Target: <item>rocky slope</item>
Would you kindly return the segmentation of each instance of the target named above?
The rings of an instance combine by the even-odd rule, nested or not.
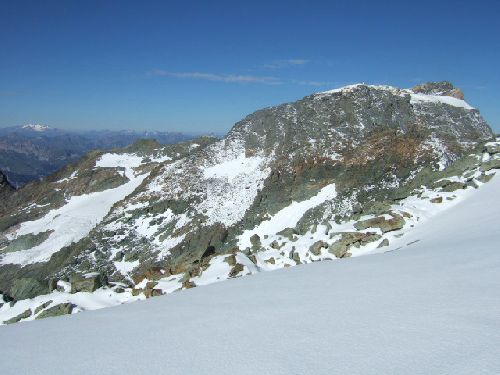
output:
[[[62,368],[71,375],[106,374],[164,374],[168,368],[168,375],[275,375],[298,374],[304,375],[385,374],[412,375],[444,374],[463,375],[498,375],[500,364],[496,343],[500,342],[500,300],[497,295],[500,276],[500,255],[498,243],[498,224],[500,220],[500,177],[495,177],[487,185],[461,192],[467,198],[393,241],[384,254],[360,257],[339,262],[320,262],[233,280],[124,306],[27,324],[0,327],[0,346],[4,360],[0,365],[2,375],[36,374],[41,375],[59,374]],[[138,355],[138,349],[147,348],[147,355]]]
[[[31,320],[50,307],[58,314],[96,308],[162,294],[247,274],[321,260],[329,260],[367,253],[386,246],[424,219],[460,200],[461,194],[488,181],[500,163],[499,150],[490,128],[475,109],[466,103],[460,90],[445,82],[420,85],[411,90],[360,84],[311,95],[299,101],[257,111],[236,124],[223,140],[208,139],[162,148],[145,144],[119,152],[90,154],[75,166],[61,171],[39,184],[33,184],[17,192],[0,214],[0,287],[6,300],[18,300],[4,306],[6,320]]]
[[[2,208],[2,206],[6,205],[10,196],[14,191],[15,190],[14,188],[8,180],[6,175],[4,175],[0,170],[0,211]]]
[[[139,139],[154,139],[163,144],[172,144],[194,138],[184,134],[171,132],[145,132],[123,131],[69,131],[36,124],[14,127],[0,128],[0,170],[4,172],[14,186],[19,187],[29,182],[38,180],[79,159],[88,152],[95,149],[108,150],[129,145]]]

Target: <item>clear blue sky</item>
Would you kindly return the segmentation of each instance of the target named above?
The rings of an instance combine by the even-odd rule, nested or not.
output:
[[[198,2],[180,1],[0,1],[0,127],[32,122],[72,129],[91,128],[196,131],[226,131],[237,121],[256,109],[298,99],[310,93],[356,82],[381,83],[404,87],[431,80],[449,80],[464,90],[468,102],[478,108],[493,127],[500,132],[500,1],[299,1],[265,1]]]

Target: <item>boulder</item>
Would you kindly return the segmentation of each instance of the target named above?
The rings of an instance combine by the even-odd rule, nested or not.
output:
[[[229,277],[232,278],[237,277],[239,273],[243,271],[244,270],[244,266],[242,264],[238,263],[236,263],[231,270],[229,274]]]
[[[197,286],[196,285],[194,282],[187,280],[182,283],[182,288],[187,289],[193,288]]]
[[[356,232],[341,232],[341,239],[330,245],[328,251],[333,254],[338,258],[350,257],[349,249],[353,246],[359,247],[368,243],[379,240],[382,237],[378,234],[370,232],[366,233]]]
[[[462,189],[464,189],[468,186],[464,183],[455,181],[448,184],[447,184],[441,188],[441,191],[446,192],[451,192]]]
[[[262,246],[261,244],[261,240],[259,235],[255,234],[250,237],[250,241],[253,249],[258,249]]]
[[[467,185],[465,183],[457,181],[453,181],[446,179],[441,179],[431,184],[431,187],[435,189],[440,188],[441,188],[442,191],[447,192],[452,192],[461,189],[465,189]]]
[[[430,200],[431,203],[436,203],[438,204],[443,202],[443,197],[441,196],[439,196]]]
[[[92,275],[88,276],[75,276],[70,279],[71,285],[71,293],[84,292],[93,292],[99,288],[104,285],[101,275]]]
[[[160,267],[152,267],[150,268],[144,272],[144,276],[149,280],[153,280],[156,281],[168,275],[166,275],[166,270]]]
[[[381,229],[383,233],[401,229],[404,225],[405,221],[402,216],[393,213],[391,214],[392,218],[388,219],[382,216],[377,217],[357,222],[353,226],[358,230],[364,230],[370,228],[377,228]]]
[[[386,238],[382,240],[377,247],[377,248],[386,247],[384,246],[389,246],[389,240]]]
[[[140,288],[133,288],[131,292],[132,296],[137,296],[144,292],[144,290]]]
[[[41,311],[49,306],[49,305],[54,301],[50,300],[43,303],[36,308],[34,312],[35,315],[39,313]]]
[[[500,169],[500,158],[496,159],[491,159],[483,163],[481,167],[483,171],[488,171],[492,169]]]
[[[294,237],[297,233],[296,230],[294,228],[290,228],[288,227],[275,234],[277,234],[289,239],[291,241],[292,241],[296,238]]]
[[[161,296],[163,293],[161,289],[147,289],[143,291],[146,298],[156,297],[157,296]]]
[[[290,258],[295,261],[296,265],[301,264],[301,261],[299,253],[294,250],[290,253]]]
[[[71,303],[62,303],[57,305],[56,305],[45,310],[40,313],[35,319],[41,319],[49,317],[61,316],[62,315],[71,314],[72,311],[74,307]]]
[[[275,258],[273,257],[270,258],[265,260],[265,262],[269,264],[273,264],[274,266],[275,262]]]
[[[405,211],[400,211],[401,215],[405,218],[412,218],[412,214],[409,213]]]
[[[48,293],[48,287],[44,285],[37,280],[33,278],[19,278],[14,281],[10,291],[10,295],[16,300],[21,300],[31,298],[40,295]]]
[[[271,243],[270,247],[271,245],[271,248],[275,249],[279,249],[280,247],[279,243],[277,243],[279,242],[275,240]]]
[[[23,319],[25,319],[31,316],[32,314],[32,313],[31,309],[27,309],[29,310],[26,310],[22,313],[4,322],[6,324],[11,324],[16,323]]]
[[[317,256],[319,256],[321,253],[321,249],[324,248],[328,248],[328,246],[329,246],[327,242],[320,240],[321,241],[317,241],[309,247],[309,251],[313,254]]]

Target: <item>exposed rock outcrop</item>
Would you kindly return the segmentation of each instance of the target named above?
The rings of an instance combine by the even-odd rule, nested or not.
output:
[[[95,152],[40,182],[31,184],[13,193],[6,206],[0,212],[0,289],[10,292],[17,281],[31,278],[45,287],[49,279],[63,280],[97,271],[137,294],[151,296],[161,294],[159,285],[145,284],[167,279],[180,288],[191,288],[216,261],[223,262],[224,278],[255,272],[262,266],[268,269],[324,259],[349,256],[351,248],[382,240],[380,234],[402,229],[409,217],[397,212],[398,204],[407,197],[423,193],[421,187],[433,188],[436,181],[446,180],[439,194],[476,185],[477,169],[483,167],[483,181],[488,178],[487,171],[500,166],[492,143],[493,134],[479,112],[461,99],[461,92],[446,81],[421,85],[411,89],[359,84],[310,95],[298,101],[260,110],[244,118],[220,141],[204,137],[195,141],[162,147],[152,142],[139,142],[132,147],[111,153]],[[109,204],[105,208],[93,207],[100,215],[75,223],[79,235],[59,246],[56,240],[62,226],[54,228],[49,225],[62,214],[71,216],[72,205],[82,201],[80,209],[96,194]],[[100,277],[71,279],[71,292],[91,292],[105,284]],[[40,293],[35,282],[13,290],[23,297]],[[42,230],[29,231],[25,223],[35,221]],[[450,177],[466,172],[472,175],[458,182]],[[51,251],[42,257],[34,248]],[[352,223],[341,229],[331,229],[346,223]],[[492,157],[482,159],[484,150]]]

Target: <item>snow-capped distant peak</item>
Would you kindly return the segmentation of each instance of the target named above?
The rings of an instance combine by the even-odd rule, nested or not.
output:
[[[37,124],[27,124],[23,126],[22,125],[22,129],[28,129],[39,132],[42,132],[47,130],[51,128],[50,127],[45,125]]]

